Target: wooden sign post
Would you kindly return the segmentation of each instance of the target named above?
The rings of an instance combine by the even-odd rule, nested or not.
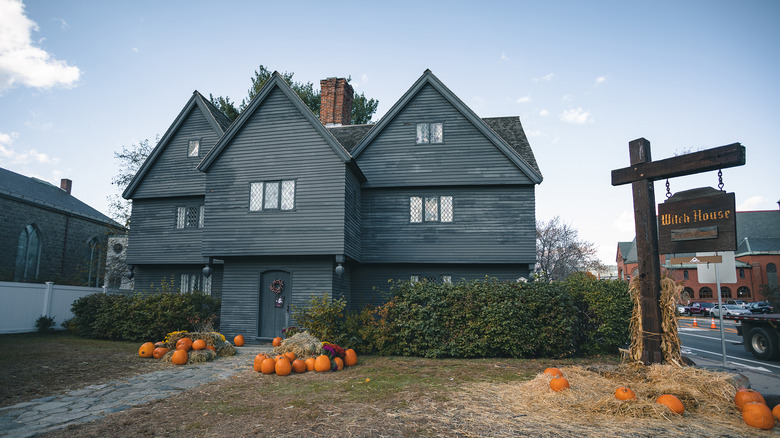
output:
[[[629,142],[630,167],[612,170],[612,186],[632,183],[640,289],[640,298],[642,314],[643,342],[642,362],[646,364],[663,362],[661,346],[660,275],[660,266],[654,185],[653,181],[743,165],[745,164],[745,148],[738,143],[653,162],[651,156],[650,142],[643,137]]]

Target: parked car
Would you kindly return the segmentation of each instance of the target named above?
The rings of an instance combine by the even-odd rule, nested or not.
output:
[[[723,315],[749,315],[752,313],[748,310],[742,308],[742,307],[735,305],[731,305],[727,304],[722,306]],[[720,316],[721,309],[718,305],[714,305],[710,312],[712,316]]]
[[[713,304],[712,303],[698,302],[694,302],[684,307],[684,311],[681,311],[681,314],[688,315],[697,315],[706,316],[710,314],[710,310]]]
[[[738,306],[742,308],[746,308],[747,302],[742,300],[728,300],[724,303],[727,305],[734,305]]]
[[[679,315],[681,315],[685,314],[685,305],[681,304],[678,304],[677,307],[677,311]]]
[[[754,302],[748,303],[747,309],[752,313],[757,314],[762,314],[773,313],[773,306],[769,302],[763,301],[758,302]]]

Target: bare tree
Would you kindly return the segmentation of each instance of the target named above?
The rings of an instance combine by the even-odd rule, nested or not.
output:
[[[578,239],[578,231],[570,225],[563,223],[561,218],[557,216],[547,222],[537,220],[536,229],[536,246],[537,260],[536,273],[539,278],[554,280],[563,280],[573,273],[577,272],[603,268],[602,264],[597,257],[597,249],[594,243]]]

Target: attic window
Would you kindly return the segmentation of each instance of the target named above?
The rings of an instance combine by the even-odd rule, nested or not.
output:
[[[421,123],[417,125],[416,144],[443,143],[443,123]]]
[[[199,155],[199,146],[200,140],[189,140],[188,151],[188,157],[198,157]]]
[[[250,184],[249,211],[277,210],[286,211],[291,211],[295,209],[296,180],[283,180],[281,181],[253,182]]]

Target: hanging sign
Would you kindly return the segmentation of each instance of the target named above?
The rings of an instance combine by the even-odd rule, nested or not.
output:
[[[690,190],[676,194],[663,203],[658,205],[658,238],[660,254],[671,254],[716,251],[733,251],[737,249],[736,234],[736,222],[735,197],[734,193],[726,193],[708,187]]]

